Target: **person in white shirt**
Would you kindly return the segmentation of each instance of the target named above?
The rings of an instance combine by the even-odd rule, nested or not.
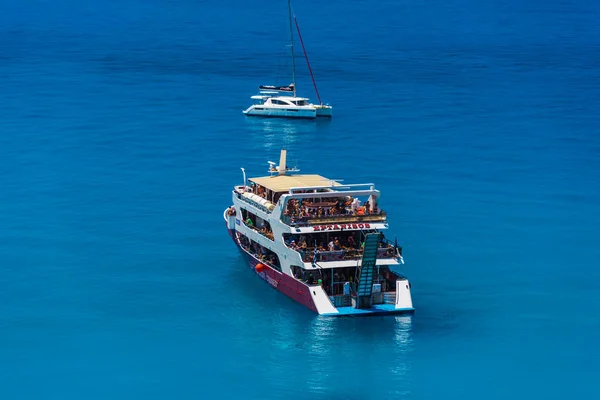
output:
[[[360,205],[360,200],[358,198],[354,198],[354,199],[351,205],[351,209],[353,214],[355,214],[356,213],[358,208]]]
[[[328,243],[328,247],[329,251],[334,251],[335,244],[333,239]]]

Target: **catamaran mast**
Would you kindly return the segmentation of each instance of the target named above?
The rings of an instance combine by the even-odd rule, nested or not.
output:
[[[310,64],[306,50],[304,44],[300,30],[295,14],[294,15],[294,20],[297,30],[300,41],[305,57],[310,75],[313,82],[318,100],[321,105],[323,104],[320,97],[318,90]]]
[[[291,0],[288,0],[288,10],[289,18],[290,34],[290,38],[292,57],[292,80],[294,93],[294,97],[296,97],[296,90],[295,69],[295,57],[294,50],[293,29],[292,19],[291,4]]]

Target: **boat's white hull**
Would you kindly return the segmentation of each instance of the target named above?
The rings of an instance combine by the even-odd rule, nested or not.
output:
[[[248,116],[272,117],[293,118],[315,119],[317,115],[317,110],[313,107],[268,107],[264,105],[253,105],[242,112]]]

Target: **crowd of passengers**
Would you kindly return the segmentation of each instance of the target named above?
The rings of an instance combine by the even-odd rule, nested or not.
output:
[[[356,280],[355,276],[357,272],[356,267],[350,267],[330,269],[321,269],[308,271],[296,266],[292,266],[292,272],[295,278],[309,285],[317,285],[322,286],[325,291],[328,295],[350,295],[349,289],[354,290],[353,286]],[[373,282],[380,284],[383,292],[395,290],[395,282],[396,278],[387,266],[381,266],[374,277]]]
[[[274,240],[274,236],[270,225],[268,221],[263,221],[262,226],[258,227],[255,223],[250,213],[249,213],[242,209],[242,216],[247,215],[245,219],[242,218],[246,226],[260,233],[271,240]],[[228,215],[235,215],[235,207],[231,206],[228,210]]]
[[[336,236],[324,233],[312,235],[309,240],[305,235],[300,235],[297,242],[291,235],[284,240],[287,246],[302,253],[305,261],[312,259],[316,244],[317,255],[323,252],[328,252],[345,251],[351,255],[359,254],[362,249],[363,244],[360,240],[360,232],[339,232]],[[383,234],[380,236],[379,249],[387,249],[390,257],[394,255],[394,247],[390,244],[385,242]]]
[[[305,270],[297,266],[292,266],[292,273],[295,278],[309,285],[321,285],[328,295],[346,295],[350,294],[349,289],[354,290],[356,267],[349,267],[330,269]],[[281,272],[281,267],[279,259],[275,253],[255,242],[243,235],[237,234],[242,247],[257,258],[263,263],[268,265]],[[374,276],[373,283],[379,283],[383,292],[394,290],[396,277],[390,271],[388,266],[382,266],[378,268],[378,273]]]
[[[250,192],[272,202],[273,203],[277,203],[278,200],[281,195],[281,193],[275,192],[260,185],[258,185],[252,182],[250,185]]]
[[[260,227],[255,226],[255,225],[249,215],[245,220],[245,224],[250,228],[260,233],[271,240],[274,240],[274,236],[272,230],[268,221],[264,221],[264,224]]]
[[[247,251],[252,254],[262,262],[270,266],[279,271],[281,271],[281,268],[279,260],[276,254],[270,250],[265,248],[259,244],[247,238],[246,236],[239,234],[239,240],[242,247]]]
[[[324,217],[342,215],[354,216],[355,215],[377,215],[382,213],[374,199],[372,203],[368,200],[361,206],[360,200],[351,196],[347,196],[342,198],[304,199],[291,199],[287,202],[287,206],[284,215],[296,218],[307,218]],[[278,203],[281,193],[271,191],[263,186],[252,182],[250,185],[250,190],[253,194],[257,195],[274,203]]]
[[[358,215],[376,215],[381,213],[375,201],[371,204],[368,200],[362,205],[359,199],[349,196],[346,198],[339,198],[323,199],[324,201],[317,201],[313,199],[291,199],[287,202],[287,206],[284,215],[297,218],[315,218],[342,215],[347,215],[351,216]]]

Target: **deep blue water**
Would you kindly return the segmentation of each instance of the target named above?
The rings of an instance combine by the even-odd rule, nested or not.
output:
[[[0,399],[221,399],[414,399],[597,398],[600,363],[600,54],[600,3],[593,1],[381,1],[377,2],[305,0],[294,5],[322,98],[334,105],[334,118],[328,122],[249,119],[241,114],[259,84],[290,83],[285,1],[223,2],[161,0],[79,1],[0,1]],[[266,286],[247,269],[225,231],[221,213],[230,203],[230,187],[242,181],[240,166],[252,176],[265,174],[268,160],[276,160],[282,147],[304,172],[359,182],[373,181],[382,192],[392,231],[404,246],[405,273],[412,281],[416,313],[411,317],[326,319],[316,316]],[[298,58],[298,85],[302,94],[316,99],[304,62]]]

